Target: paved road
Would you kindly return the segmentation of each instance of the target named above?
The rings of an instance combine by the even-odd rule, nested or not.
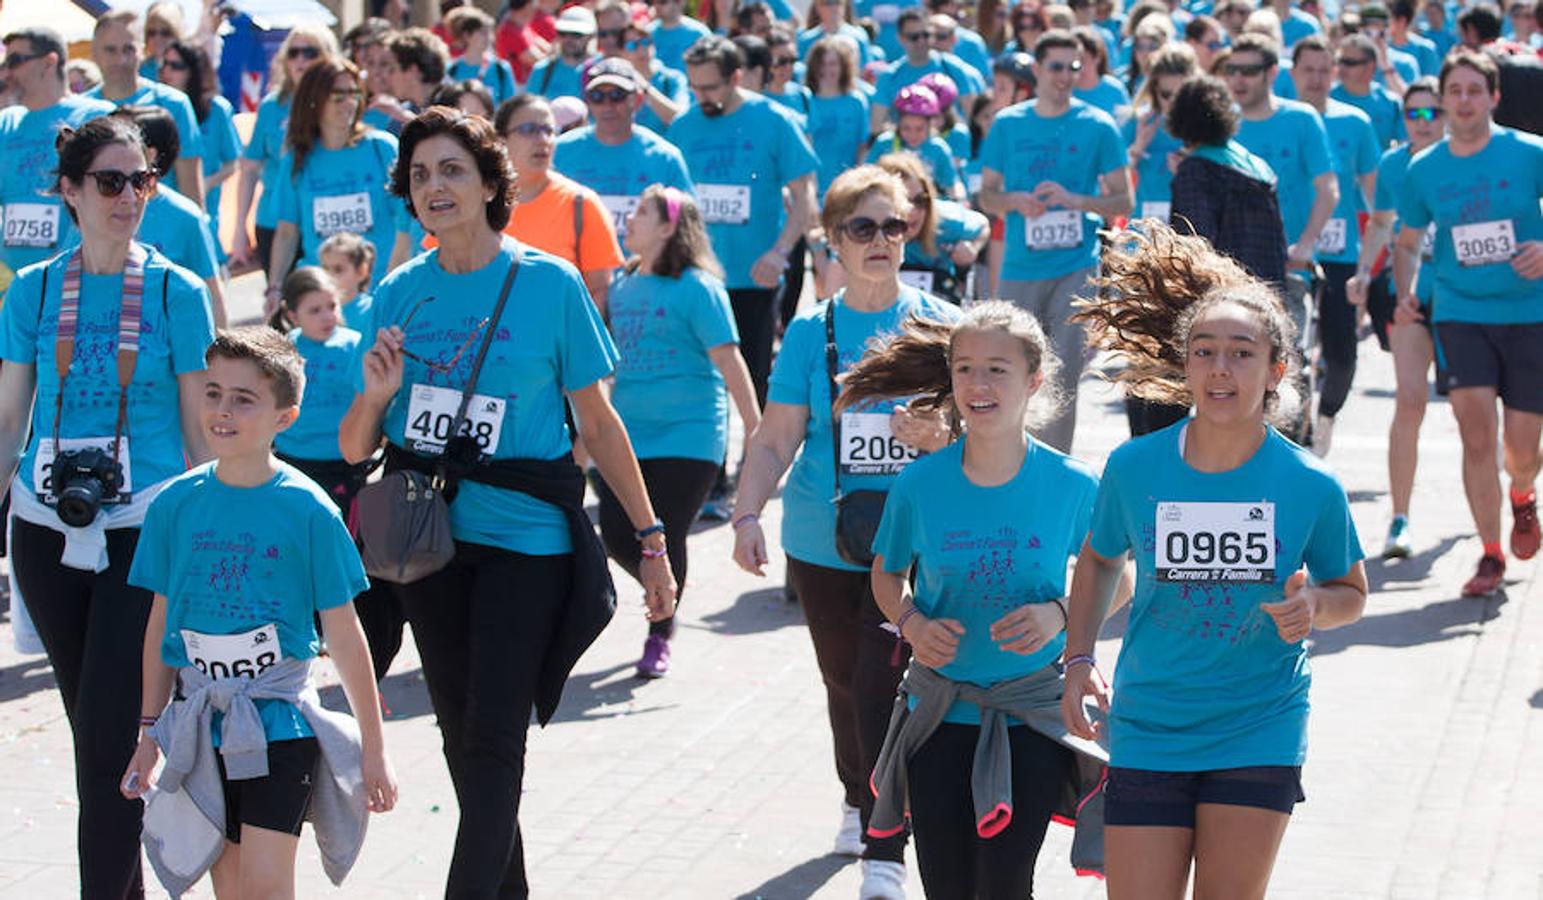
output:
[[[721,525],[696,533],[672,675],[659,683],[640,683],[630,674],[645,632],[638,591],[618,572],[623,612],[578,667],[555,723],[531,734],[523,818],[535,892],[553,898],[853,898],[859,881],[857,864],[826,854],[839,814],[822,693],[799,611],[780,599],[781,562],[764,581],[742,573],[729,562],[730,531]],[[1513,564],[1507,592],[1489,601],[1461,600],[1456,590],[1479,555],[1461,494],[1455,429],[1446,406],[1434,404],[1427,423],[1413,531],[1419,555],[1396,565],[1368,564],[1375,591],[1362,623],[1318,638],[1312,651],[1316,677],[1306,791],[1281,853],[1270,896],[1286,898],[1531,898],[1543,896],[1543,661],[1543,596],[1532,564]],[[0,898],[73,897],[75,812],[68,733],[45,661],[14,654],[7,622],[0,627]],[[455,806],[415,656],[408,646],[386,681],[388,743],[402,781],[401,806],[375,821],[364,854],[344,888],[333,891],[322,875],[314,846],[302,841],[301,897],[438,897],[454,832]],[[1368,547],[1379,548],[1386,521],[1383,430],[1391,411],[1391,366],[1371,343],[1365,343],[1358,386],[1343,417],[1331,459],[1350,491],[1356,522]],[[1084,382],[1077,451],[1096,465],[1125,435],[1124,419],[1106,386]],[[1070,832],[1053,825],[1038,876],[1039,897],[1101,897],[1099,882],[1073,877],[1066,863]],[[1111,659],[1120,625],[1116,621],[1101,655]],[[776,534],[780,503],[767,509],[768,533]],[[242,284],[240,309],[249,308],[254,291]],[[912,897],[922,896],[913,870]]]

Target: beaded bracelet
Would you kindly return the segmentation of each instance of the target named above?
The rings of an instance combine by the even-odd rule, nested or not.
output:
[[[1082,663],[1086,663],[1091,667],[1096,668],[1096,659],[1091,655],[1085,654],[1081,654],[1070,657],[1063,664],[1063,671],[1068,671],[1074,666]]]
[[[751,522],[758,522],[758,515],[755,513],[746,513],[734,519],[731,524],[732,530],[737,531],[744,524]]]

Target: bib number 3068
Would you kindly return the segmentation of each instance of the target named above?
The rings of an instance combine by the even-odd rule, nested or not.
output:
[[[1275,581],[1276,556],[1274,503],[1260,501],[1255,503],[1198,502],[1158,502],[1156,514],[1156,575],[1160,582],[1231,582],[1266,583]]]
[[[186,655],[193,666],[212,679],[239,677],[255,678],[282,658],[276,627],[271,623],[240,634],[224,635],[207,634],[187,629],[181,630]]]
[[[405,433],[409,447],[416,452],[434,454],[441,452],[448,440],[460,402],[461,391],[415,383],[411,390]],[[473,394],[460,430],[461,435],[471,436],[483,454],[492,454],[498,447],[506,404],[505,400],[480,394]]]

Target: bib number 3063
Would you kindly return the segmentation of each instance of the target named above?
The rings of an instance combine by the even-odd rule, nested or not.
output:
[[[1160,582],[1228,582],[1267,583],[1276,580],[1275,504],[1269,502],[1243,503],[1217,502],[1165,502],[1158,502],[1156,513],[1156,575]]]
[[[186,655],[193,666],[212,679],[239,677],[254,678],[282,659],[276,626],[271,623],[240,634],[216,635],[202,633],[188,629],[181,629]]]
[[[437,454],[444,449],[460,403],[461,391],[447,388],[416,384],[411,389],[405,436],[410,449],[420,453]],[[473,394],[460,430],[461,434],[473,438],[483,454],[493,454],[498,447],[506,404],[505,400],[480,394]]]
[[[1513,222],[1509,219],[1491,221],[1452,227],[1452,238],[1457,260],[1462,266],[1476,266],[1508,262],[1517,250],[1517,246]]]
[[[842,475],[877,475],[898,473],[920,454],[914,447],[904,443],[894,436],[890,428],[890,415],[886,413],[859,413],[847,412],[842,414],[841,431],[840,462]]]

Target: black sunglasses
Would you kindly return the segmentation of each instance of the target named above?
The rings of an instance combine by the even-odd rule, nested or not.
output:
[[[925,207],[930,205],[932,198],[926,191],[922,191],[909,197],[909,201],[913,207]]]
[[[169,58],[161,60],[160,67],[166,69],[173,71],[186,71],[189,67],[186,63],[179,60]]]
[[[869,217],[856,217],[843,224],[842,229],[851,240],[860,243],[870,243],[878,233],[882,232],[885,238],[892,240],[904,237],[910,225],[905,219],[891,217],[880,223]]]
[[[151,169],[143,169],[129,172],[108,169],[89,171],[84,173],[95,180],[98,193],[105,197],[118,197],[126,186],[130,186],[138,197],[143,198],[154,189],[159,177],[158,173]]]
[[[585,94],[586,99],[592,104],[601,105],[605,103],[624,103],[632,96],[631,92],[619,87],[603,88],[597,88],[588,89]]]
[[[1337,66],[1348,68],[1353,68],[1368,64],[1373,61],[1372,57],[1339,57],[1336,61]]]
[[[177,33],[171,28],[147,28],[145,31],[145,38],[173,38],[177,37]]]
[[[772,63],[773,67],[784,67],[793,66],[798,61],[796,56],[780,56],[773,59]]]
[[[601,29],[596,31],[596,38],[604,40],[620,41],[627,31],[624,27],[620,29]]]
[[[1264,63],[1254,64],[1228,63],[1223,68],[1224,74],[1228,76],[1236,76],[1241,75],[1247,77],[1254,77],[1259,75],[1266,71],[1267,67]]]
[[[1405,110],[1405,118],[1409,121],[1420,121],[1433,122],[1439,120],[1443,115],[1443,110],[1439,107],[1424,107],[1422,108],[1410,108]]]
[[[919,42],[928,38],[928,31],[919,31],[901,35],[902,40],[909,43]]]
[[[309,60],[313,60],[318,59],[321,55],[321,51],[319,48],[310,46],[295,46],[288,48],[286,54],[287,58],[291,60],[303,58]]]

